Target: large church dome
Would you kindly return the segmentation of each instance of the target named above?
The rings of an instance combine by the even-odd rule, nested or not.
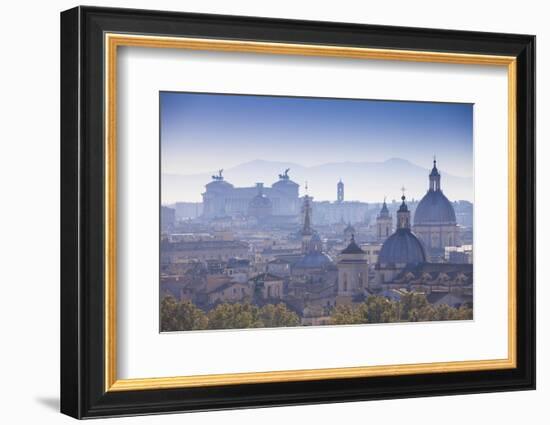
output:
[[[454,209],[451,203],[441,190],[441,177],[436,165],[436,161],[434,157],[433,167],[429,177],[430,185],[428,191],[419,203],[414,214],[414,225],[429,225],[456,224],[456,218]]]
[[[456,224],[456,218],[454,209],[451,203],[441,190],[429,190],[419,203],[414,214],[414,225],[431,224]]]
[[[391,263],[396,264],[418,264],[426,261],[426,257],[424,247],[417,237],[407,228],[400,228],[385,241],[381,249],[378,260],[379,264],[387,264]]]

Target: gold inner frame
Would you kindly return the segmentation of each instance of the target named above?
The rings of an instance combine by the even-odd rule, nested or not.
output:
[[[516,268],[517,239],[516,218],[516,83],[516,57],[470,54],[332,46],[207,39],[152,36],[105,33],[105,47],[105,216],[105,385],[105,391],[120,391],[244,384],[364,377],[491,370],[515,368],[517,364],[516,349],[516,287],[517,283]],[[116,177],[117,69],[117,48],[120,46],[239,52],[290,55],[315,56],[418,62],[503,66],[507,67],[508,79],[508,357],[504,359],[463,361],[334,368],[223,374],[125,379],[117,379],[116,269],[117,261],[116,193],[117,183]]]

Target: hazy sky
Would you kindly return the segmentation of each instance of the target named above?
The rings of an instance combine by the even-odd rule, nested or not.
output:
[[[447,173],[467,177],[473,175],[473,105],[465,104],[287,97],[160,92],[161,116],[161,172],[186,175],[214,171],[257,159],[297,163],[305,166],[344,161],[371,162],[400,157],[427,168],[434,154],[443,162]]]

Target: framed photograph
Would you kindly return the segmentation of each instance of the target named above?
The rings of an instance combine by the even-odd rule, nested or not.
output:
[[[119,9],[79,7],[61,13],[61,182],[62,204],[61,359],[61,412],[80,418],[535,389],[535,36]]]

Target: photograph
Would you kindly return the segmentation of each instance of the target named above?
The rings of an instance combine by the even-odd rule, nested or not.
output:
[[[358,99],[160,91],[159,95],[160,195],[159,314],[160,332],[336,325],[358,325],[438,321],[465,321],[474,319],[473,240],[474,181],[473,144],[474,104],[382,99]]]

